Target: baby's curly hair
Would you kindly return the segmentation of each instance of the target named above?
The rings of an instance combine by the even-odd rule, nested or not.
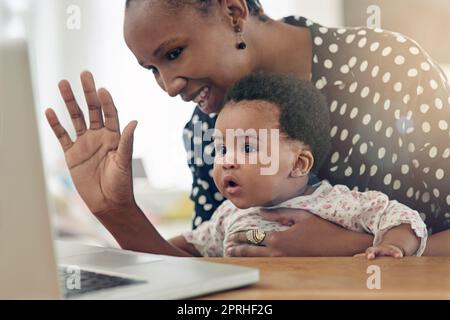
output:
[[[246,100],[261,100],[269,102],[277,106],[280,112],[280,129],[291,139],[303,142],[310,147],[315,160],[312,171],[317,172],[328,155],[330,147],[330,118],[325,97],[322,94],[310,81],[302,80],[292,75],[285,75],[263,72],[258,72],[249,75],[237,82],[227,93],[224,101],[224,105],[230,102],[238,102]]]

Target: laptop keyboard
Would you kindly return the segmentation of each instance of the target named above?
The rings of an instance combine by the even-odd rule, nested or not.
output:
[[[61,288],[64,293],[65,298],[72,298],[84,294],[101,290],[146,283],[146,281],[143,281],[120,277],[83,270],[75,271],[65,267],[59,267],[58,269],[60,280]]]

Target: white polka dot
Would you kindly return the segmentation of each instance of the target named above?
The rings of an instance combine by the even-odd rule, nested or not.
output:
[[[335,100],[331,103],[330,108],[330,112],[332,112],[332,113],[336,111],[338,104],[337,100]]]
[[[209,126],[207,122],[203,122],[202,126],[202,130],[205,131],[207,131],[209,128]]]
[[[421,69],[425,71],[429,71],[431,68],[430,64],[426,62],[422,62],[421,65]]]
[[[360,153],[362,154],[366,154],[368,149],[368,147],[367,143],[363,143],[362,145],[361,143],[360,149]]]
[[[398,157],[396,153],[393,153],[392,156],[392,162],[394,165],[397,161]]]
[[[342,34],[346,32],[347,30],[345,28],[341,28],[337,30],[337,32],[338,34]]]
[[[390,184],[392,180],[392,176],[391,174],[387,174],[384,179],[383,181],[385,185],[389,185]]]
[[[417,90],[417,95],[421,95],[424,91],[424,88],[423,87],[419,85],[419,87],[418,85],[416,92]]]
[[[387,47],[383,49],[382,54],[382,55],[386,57],[387,56],[392,52],[392,48],[391,47]]]
[[[387,72],[383,75],[382,80],[385,84],[386,83],[389,82],[389,81],[391,77],[391,73],[389,72]]]
[[[356,108],[353,108],[350,114],[350,119],[353,119],[357,116],[358,112],[358,108],[354,107]]]
[[[360,136],[361,135],[357,134],[353,137],[352,142],[353,143],[351,144],[356,145],[356,143],[360,140]]]
[[[438,169],[435,174],[435,175],[438,180],[442,180],[443,179],[445,174],[444,175],[444,170],[442,169]]]
[[[411,154],[412,153],[415,151],[415,147],[414,142],[413,144],[412,142],[408,144],[408,150]]]
[[[351,167],[348,167],[345,171],[344,173],[346,177],[348,177],[352,175],[353,171]]]
[[[436,147],[432,147],[429,152],[430,159],[431,158],[435,158],[437,156],[438,150]]]
[[[406,38],[401,35],[398,35],[396,39],[397,39],[397,41],[401,43],[405,43],[407,41]]]
[[[193,196],[196,197],[199,191],[199,188],[198,187],[194,187],[192,193]]]
[[[409,166],[405,164],[406,165],[402,165],[401,168],[402,175],[403,174],[405,175],[408,174],[409,170]]]
[[[359,40],[361,41],[358,42],[358,46],[361,48],[363,48],[367,43],[367,38],[365,37]]]
[[[360,66],[360,71],[363,72],[367,70],[368,65],[368,61],[366,60],[362,62]]]
[[[435,188],[434,190],[433,188],[433,195],[437,198],[439,198],[440,194],[439,190]]]
[[[417,159],[413,159],[412,162],[415,168],[417,168],[421,165],[420,164]]]
[[[419,49],[417,47],[413,46],[414,47],[410,47],[409,50],[411,54],[415,55],[419,54]]]
[[[439,87],[438,86],[437,82],[433,79],[431,80],[430,81],[430,87],[434,90],[435,90]]]
[[[378,92],[377,91],[374,95],[373,99],[373,103],[376,104],[378,103],[381,97],[380,93]]]
[[[204,190],[208,190],[209,188],[209,183],[206,181],[202,181],[202,183],[201,184]]]
[[[319,46],[322,45],[323,41],[323,40],[322,38],[317,36],[317,37],[314,38],[314,41],[315,45]]]
[[[411,98],[409,94],[408,94],[404,96],[403,99],[404,104],[408,104]]]
[[[331,163],[333,164],[337,163],[337,162],[339,159],[339,152],[335,152],[332,156],[331,159]]]
[[[401,182],[399,180],[395,180],[393,184],[393,189],[395,190],[399,190],[401,186]]]
[[[422,125],[422,131],[425,133],[429,133],[431,131],[431,127],[429,123],[427,122],[423,122]]]
[[[385,99],[384,108],[386,111],[389,110],[391,103],[389,99],[387,99],[386,101]]]
[[[342,129],[341,135],[340,137],[341,141],[345,141],[347,139],[348,135],[348,130],[344,129],[343,131]]]
[[[395,119],[399,120],[400,118],[400,113],[401,113],[399,109],[397,109],[396,111],[395,109],[394,115]]]
[[[354,55],[353,57],[349,59],[348,65],[351,69],[352,68],[356,65],[357,61],[357,59]]]
[[[325,87],[327,83],[327,79],[323,76],[316,82],[316,88],[320,90],[324,88]]]
[[[319,30],[322,34],[326,34],[328,32],[328,28],[324,27],[320,27]]]
[[[399,55],[395,57],[394,61],[397,65],[401,65],[404,64],[405,60],[405,58],[403,56]]]
[[[338,168],[338,166],[335,166],[329,169],[331,173],[332,172],[336,172]]]
[[[213,174],[213,169],[211,169],[211,171],[210,169],[208,173],[209,175],[209,176],[213,178],[214,172]]]
[[[412,198],[414,194],[414,190],[411,186],[407,191],[406,195],[407,195],[408,198]]]
[[[197,228],[202,222],[202,218],[199,216],[197,216],[194,221],[194,224]]]
[[[375,42],[373,43],[372,43],[370,47],[370,51],[373,52],[377,50],[379,48],[380,44],[379,42]]]
[[[409,77],[416,77],[418,74],[418,70],[414,68],[410,68],[412,69],[409,69],[408,74]]]
[[[367,33],[367,31],[363,29],[360,30],[356,33],[359,35],[366,35]]]
[[[427,113],[430,108],[429,105],[425,104],[422,104],[420,107],[420,111],[425,114],[426,113]]]
[[[331,129],[330,134],[331,138],[333,138],[336,134],[338,130],[338,128],[339,127],[335,126]]]
[[[439,123],[439,128],[442,130],[446,130],[448,129],[448,125],[447,121],[444,120],[440,120]]]
[[[398,144],[401,149],[403,145],[403,141],[399,136],[398,140]]]
[[[370,123],[371,119],[371,118],[370,114],[366,114],[363,118],[362,122],[364,125],[368,125]]]
[[[450,196],[449,194],[446,198],[447,204],[450,205]]]
[[[197,136],[196,135],[193,139],[194,144],[199,145],[203,144],[202,143],[202,138]]]
[[[198,115],[194,115],[191,122],[193,123],[191,124],[196,124],[199,120],[199,116]]]
[[[373,176],[371,177],[375,176],[378,170],[378,167],[376,165],[372,165],[370,171],[370,176]]]
[[[360,167],[360,169],[359,174],[362,175],[365,173],[366,168],[365,164],[362,164]]]
[[[349,92],[352,93],[354,93],[356,90],[358,86],[358,83],[357,82],[353,82],[350,86],[349,88]]]
[[[450,148],[447,148],[443,153],[442,157],[445,159],[449,157],[450,157]]]
[[[327,59],[324,61],[324,64],[325,68],[330,69],[333,67],[333,64],[331,60]]]
[[[374,127],[375,131],[378,132],[381,130],[383,123],[380,119],[379,121],[377,121]]]
[[[365,98],[369,95],[370,91],[369,87],[364,87],[362,91],[361,92],[361,97],[364,98]]]
[[[204,208],[205,211],[209,211],[214,207],[210,204],[205,204],[203,208]]]
[[[355,38],[355,35],[353,34],[351,34],[347,36],[345,40],[347,44],[349,44],[353,42]]]
[[[435,101],[435,107],[440,110],[443,108],[443,103],[441,99],[440,98],[436,98]]]
[[[402,83],[400,82],[398,82],[394,84],[394,89],[396,92],[400,92],[402,89]]]
[[[343,65],[340,69],[341,73],[346,74],[350,71],[350,69],[348,65]]]
[[[393,133],[393,129],[392,127],[388,127],[386,130],[386,133],[385,134],[387,138],[390,138],[391,137]]]
[[[346,111],[347,107],[347,105],[348,104],[344,103],[341,108],[339,113],[341,114],[339,115],[344,115]]]
[[[204,205],[205,204],[207,199],[205,199],[207,198],[203,195],[199,197],[198,202],[200,205]]]
[[[332,53],[336,53],[337,52],[339,48],[337,44],[331,44],[329,47],[329,51]]]
[[[373,68],[371,73],[372,77],[376,78],[375,77],[377,76],[380,69],[378,65]]]
[[[386,149],[383,147],[379,149],[378,152],[378,157],[379,159],[383,159],[386,153]]]
[[[313,57],[313,61],[316,65],[318,62],[318,56],[315,54]]]
[[[214,198],[218,201],[220,201],[224,200],[224,199],[223,195],[218,192],[214,194]]]

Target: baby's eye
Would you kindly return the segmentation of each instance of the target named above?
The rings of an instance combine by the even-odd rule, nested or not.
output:
[[[257,150],[256,148],[249,144],[245,144],[244,148],[244,152],[246,153],[250,153],[258,151]]]
[[[226,154],[226,147],[224,145],[220,145],[215,147],[216,155],[218,155],[222,156]]]
[[[168,53],[167,54],[166,56],[168,60],[173,61],[171,60],[176,60],[181,54],[183,52],[183,48],[178,48],[174,50],[173,50]]]

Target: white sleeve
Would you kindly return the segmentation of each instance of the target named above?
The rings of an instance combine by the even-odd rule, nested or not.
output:
[[[360,211],[355,217],[363,228],[374,235],[374,240],[373,245],[375,246],[381,243],[386,232],[393,228],[402,224],[410,224],[412,230],[420,240],[420,244],[419,248],[415,254],[417,256],[421,256],[425,250],[427,238],[427,229],[425,224],[421,218],[418,212],[394,200],[389,201],[388,197],[384,193],[373,191],[363,193],[359,193]]]

